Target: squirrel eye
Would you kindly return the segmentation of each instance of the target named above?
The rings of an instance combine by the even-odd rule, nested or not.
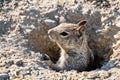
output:
[[[69,35],[68,34],[67,32],[63,32],[61,33],[60,34],[60,35],[65,36]]]

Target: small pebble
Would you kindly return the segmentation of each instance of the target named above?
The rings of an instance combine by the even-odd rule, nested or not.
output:
[[[27,75],[31,75],[31,71],[29,70],[27,70],[26,73]]]
[[[100,77],[103,79],[105,79],[109,77],[110,75],[110,73],[106,71],[100,71]]]
[[[90,74],[86,77],[89,79],[95,79],[99,77],[99,74],[97,73],[94,73]]]
[[[0,80],[10,80],[10,76],[7,74],[6,73],[2,73],[1,75],[0,73]]]
[[[52,27],[55,27],[57,24],[57,22],[53,20],[49,19],[45,19],[47,20],[44,20],[45,25]]]
[[[19,66],[24,66],[24,64],[22,60],[20,60],[16,62],[16,65]]]
[[[5,63],[7,64],[5,65],[10,66],[14,64],[14,61],[12,60]]]

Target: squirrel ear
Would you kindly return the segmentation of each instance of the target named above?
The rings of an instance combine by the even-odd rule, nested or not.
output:
[[[78,23],[78,26],[84,25],[88,22],[85,20],[81,21]]]
[[[80,21],[78,24],[77,32],[78,30],[80,34],[81,35],[85,30],[85,24],[88,22],[84,20],[85,21]]]
[[[79,33],[83,33],[85,30],[85,26],[84,25],[79,27],[78,26],[77,31],[79,31]]]

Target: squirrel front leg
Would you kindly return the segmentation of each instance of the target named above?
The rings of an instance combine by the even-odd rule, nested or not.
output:
[[[61,71],[61,68],[57,65],[59,64],[55,64],[52,62],[50,62],[49,67],[53,70],[58,71],[56,72]]]

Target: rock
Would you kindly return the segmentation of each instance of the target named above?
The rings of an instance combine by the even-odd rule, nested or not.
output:
[[[57,16],[56,14],[55,18],[58,24],[59,23],[60,24],[61,23],[65,23],[66,21],[65,17],[63,16]]]
[[[51,27],[55,27],[57,24],[57,22],[53,20],[49,19],[45,19],[44,21],[45,25]]]
[[[14,61],[12,59],[11,61],[5,62],[7,66],[10,66],[14,64]]]
[[[26,75],[31,75],[31,70],[27,70],[26,73]]]
[[[21,69],[17,69],[19,70],[16,70],[16,75],[19,75],[21,71]]]
[[[89,79],[95,79],[99,77],[99,75],[96,71],[94,74],[94,72],[90,74],[86,77]]]
[[[120,23],[117,23],[116,26],[120,27]]]
[[[24,66],[24,64],[22,60],[18,60],[16,63],[17,66]]]
[[[50,60],[49,56],[46,54],[41,54],[40,59],[43,60]]]
[[[10,80],[10,76],[7,74],[6,73],[2,73],[1,75],[0,73],[0,80]]]
[[[103,30],[102,29],[98,29],[94,32],[98,33],[102,33]]]
[[[38,66],[34,66],[33,68],[35,71],[40,69],[39,68]]]
[[[109,7],[110,5],[108,1],[106,0],[104,0],[102,4],[103,4],[104,7]]]
[[[110,73],[106,71],[100,71],[99,75],[100,74],[99,76],[103,79],[105,79],[109,77],[110,75]]]
[[[101,67],[101,69],[108,70],[116,65],[115,63],[117,60],[116,58],[115,60],[111,60]]]
[[[39,71],[35,71],[34,75],[35,73],[35,76],[39,76]]]

